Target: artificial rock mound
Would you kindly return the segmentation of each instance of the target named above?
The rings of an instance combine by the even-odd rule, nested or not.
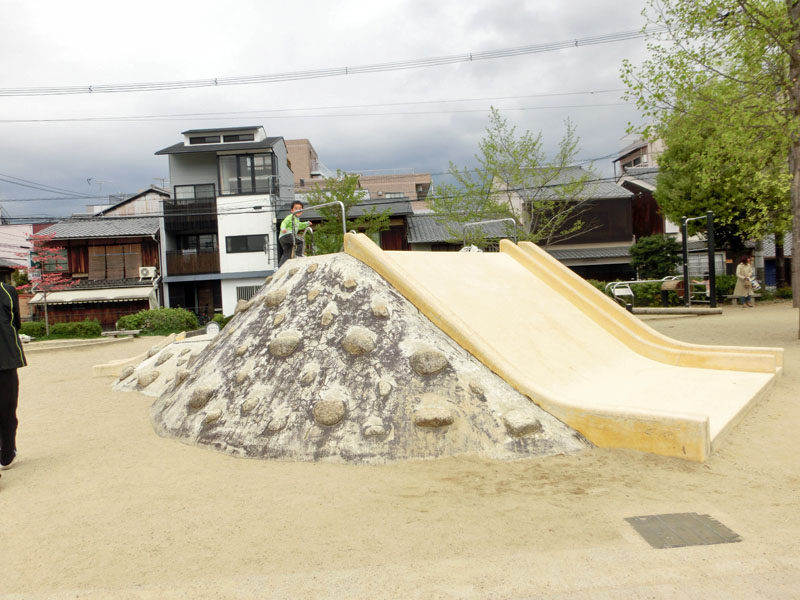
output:
[[[221,334],[171,376],[150,412],[158,433],[241,456],[301,460],[331,460],[351,462],[379,462],[470,453],[501,459],[579,451],[589,445],[581,436],[522,396],[449,338],[373,271],[350,256],[342,254],[290,260],[251,301],[239,303],[236,315]]]

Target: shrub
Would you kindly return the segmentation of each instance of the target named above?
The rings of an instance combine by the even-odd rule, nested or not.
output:
[[[212,321],[219,324],[220,328],[224,328],[233,317],[235,315],[225,316],[221,314],[215,314]]]
[[[782,287],[776,289],[775,294],[775,298],[786,299],[792,299],[792,287]]]
[[[631,265],[637,270],[640,279],[659,279],[674,274],[680,260],[681,246],[671,237],[664,235],[654,235],[640,238],[630,249]]]
[[[722,302],[725,300],[724,296],[733,294],[736,282],[736,275],[717,275],[715,279],[716,289],[716,294],[718,302]]]
[[[594,279],[586,279],[586,281],[602,292],[605,293],[605,287],[608,282],[598,280]]]
[[[46,335],[46,326],[44,322],[30,321],[32,322],[22,322],[19,333],[35,338],[42,337]]]
[[[122,317],[116,323],[117,329],[137,329],[146,335],[164,335],[197,329],[198,325],[197,317],[190,311],[180,308],[161,308],[157,309],[141,311],[135,314]]]
[[[54,338],[86,338],[99,337],[103,331],[99,321],[95,320],[87,321],[81,321],[60,323],[56,323],[51,326],[49,337]]]

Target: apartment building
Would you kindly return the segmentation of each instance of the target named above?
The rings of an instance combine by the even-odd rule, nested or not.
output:
[[[288,165],[286,144],[283,138],[267,136],[262,126],[184,130],[182,141],[154,153],[168,156],[172,198],[165,200],[161,223],[162,257],[165,306],[186,308],[209,318],[215,313],[232,314],[239,299],[249,299],[263,283],[265,277],[274,272],[277,262],[276,207],[290,203],[294,196],[292,172]]]

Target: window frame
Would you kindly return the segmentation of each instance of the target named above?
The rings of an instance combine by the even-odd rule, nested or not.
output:
[[[215,144],[221,142],[221,137],[218,135],[209,135],[205,136],[191,136],[189,139],[189,145]]]
[[[277,179],[275,153],[271,152],[264,152],[229,153],[217,155],[217,177],[220,196],[255,195],[277,195],[276,188],[276,183]],[[269,172],[270,182],[268,190],[264,191],[257,189],[256,180],[255,156],[265,156],[270,158],[270,168]],[[228,158],[233,158],[236,166],[236,191],[226,192],[222,177],[222,160]],[[251,191],[242,192],[242,173],[240,159],[248,156],[250,175],[249,179]]]
[[[248,234],[232,236],[225,236],[225,244],[226,254],[240,254],[260,252],[265,252],[268,245],[269,234],[267,232],[260,234]],[[247,239],[247,250],[231,250],[231,241],[238,238],[243,238]],[[250,245],[251,238],[260,238],[262,245],[260,248],[252,249]]]

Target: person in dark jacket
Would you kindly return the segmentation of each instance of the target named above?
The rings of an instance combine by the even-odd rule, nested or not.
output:
[[[18,423],[16,414],[19,388],[17,369],[27,365],[18,334],[21,322],[17,291],[11,285],[0,282],[0,469],[9,469],[16,456],[16,434]]]

